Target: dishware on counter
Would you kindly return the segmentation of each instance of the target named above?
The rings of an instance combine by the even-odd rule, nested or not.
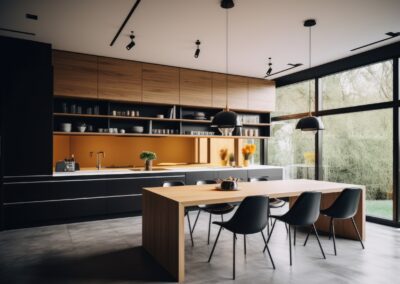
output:
[[[98,132],[101,133],[105,132],[104,131],[104,129],[102,128],[98,128]]]
[[[205,114],[206,113],[202,112],[196,111],[195,113],[194,111],[193,118],[196,120],[204,120],[206,119]]]
[[[133,126],[132,128],[132,132],[135,133],[143,133],[144,131],[144,127],[142,126]]]
[[[157,114],[157,118],[161,118],[160,119],[164,118],[164,115],[162,114]]]
[[[124,134],[125,134],[125,129],[121,129],[120,128],[119,133]]]
[[[138,111],[136,111],[135,114],[135,116],[139,117],[140,116],[140,112]]]
[[[72,124],[70,123],[61,123],[60,125],[61,131],[66,132],[71,132],[72,128]]]

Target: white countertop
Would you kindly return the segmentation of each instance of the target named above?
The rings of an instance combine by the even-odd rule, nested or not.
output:
[[[262,165],[254,165],[247,167],[236,167],[214,166],[201,166],[197,167],[193,166],[189,167],[185,167],[183,166],[178,168],[174,167],[161,167],[165,170],[158,170],[146,171],[142,170],[120,169],[111,169],[107,168],[99,170],[83,170],[72,172],[53,172],[53,176],[56,177],[84,176],[101,175],[121,175],[125,174],[129,175],[142,174],[152,174],[175,173],[193,172],[206,171],[216,171],[239,170],[266,169],[283,169],[283,167],[276,166]]]

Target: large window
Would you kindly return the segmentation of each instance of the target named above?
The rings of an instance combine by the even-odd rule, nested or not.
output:
[[[299,83],[294,84],[283,87],[277,89],[276,96],[276,111],[271,115],[275,116],[281,116],[291,114],[301,113],[305,113],[309,112],[310,105],[312,106],[312,110],[314,110],[314,105],[315,89],[314,80],[306,81]],[[311,104],[309,104],[309,90],[311,93]]]
[[[323,133],[322,158],[322,170],[324,180],[356,184],[365,185],[367,189],[367,214],[371,216],[392,219],[393,215],[393,139],[393,113],[391,108],[387,109],[326,116],[322,118],[326,129]]]
[[[285,178],[291,179],[296,178],[303,178],[314,179],[315,175],[315,150],[314,135],[311,133],[307,133],[296,130],[295,127],[298,120],[287,120],[273,123],[272,128],[272,137],[269,141],[268,148],[268,161],[270,165],[284,166]]]
[[[393,100],[393,62],[390,60],[347,71],[331,75],[321,78],[320,82],[322,98],[322,109],[332,109],[389,101]]]

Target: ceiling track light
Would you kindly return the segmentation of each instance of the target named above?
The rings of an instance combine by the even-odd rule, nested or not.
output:
[[[126,47],[127,50],[129,50],[133,47],[135,46],[134,37],[135,39],[134,33],[135,32],[131,31],[131,35],[129,36],[131,40],[131,41]]]
[[[390,36],[381,40],[376,41],[362,46],[352,49],[349,51],[354,51],[360,49],[376,44],[393,38],[400,36],[400,32],[388,32],[384,34]]]
[[[194,58],[198,58],[200,53],[200,45],[201,43],[198,39],[195,43],[197,47],[194,55]]]
[[[272,72],[272,66],[271,57],[269,57],[268,60],[269,60],[268,65],[268,69],[266,73],[266,76],[269,76]]]
[[[263,78],[266,78],[282,73],[287,71],[298,67],[304,65],[301,63],[289,63],[286,65],[291,66],[291,67],[281,70],[271,74],[270,72],[268,75],[268,72],[272,67],[269,69],[268,70],[266,76]],[[272,70],[271,71],[272,73]]]

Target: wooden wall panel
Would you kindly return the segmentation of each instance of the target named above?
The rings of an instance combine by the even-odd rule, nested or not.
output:
[[[246,77],[230,75],[228,75],[228,84],[227,88],[228,94],[228,107],[232,109],[244,109],[244,110],[248,108],[248,81]]]
[[[103,57],[99,57],[98,62],[98,95],[100,99],[116,100],[121,101],[138,102],[142,101],[142,64],[139,62]]]
[[[142,73],[143,71],[143,102],[159,103],[170,104],[179,104],[179,68],[158,65],[152,64],[143,64]]]
[[[97,56],[88,55],[68,52],[53,50],[54,94],[56,96],[80,97],[82,98],[98,98],[97,87],[97,82],[98,78],[97,73]]]
[[[212,107],[212,73],[208,72],[186,69],[180,69],[180,105]]]
[[[212,106],[215,107],[225,108],[227,105],[226,106],[227,98],[227,75],[225,74],[216,73],[212,73]]]
[[[256,111],[275,111],[275,82],[267,80],[251,78],[248,78],[249,89],[248,96],[248,109]]]

